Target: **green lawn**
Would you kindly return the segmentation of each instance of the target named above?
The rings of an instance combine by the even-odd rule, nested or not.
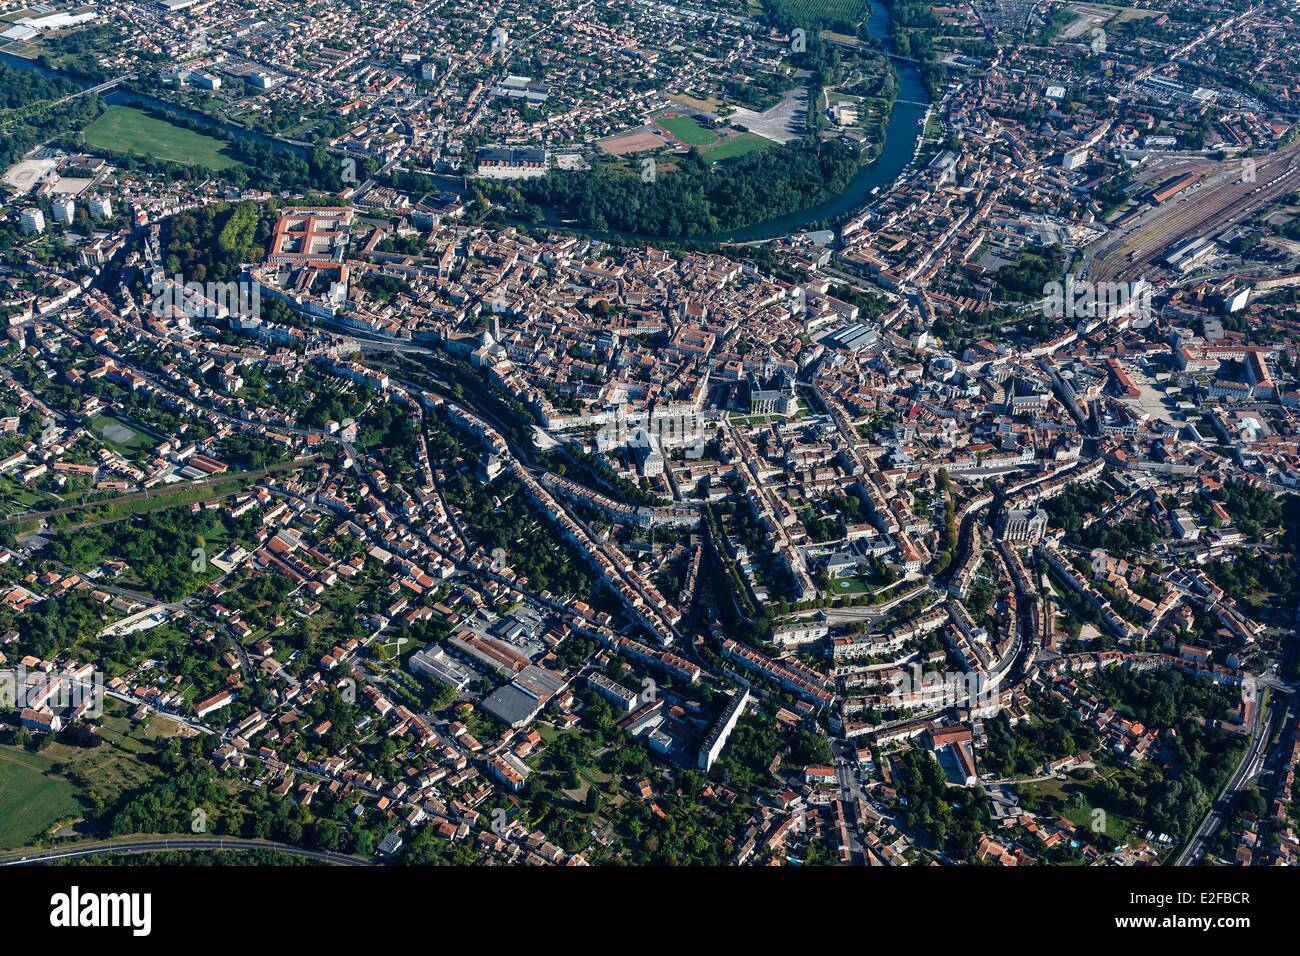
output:
[[[90,426],[98,437],[120,454],[127,454],[132,451],[151,447],[157,443],[153,439],[110,416],[100,414],[91,419]]]
[[[0,503],[18,507],[0,509],[7,513],[11,512],[32,510],[38,505],[44,502],[54,503],[58,500],[53,496],[29,489],[18,480],[10,475],[0,476]]]
[[[927,119],[923,134],[923,139],[928,142],[933,141],[937,141],[942,138],[943,130],[942,123],[937,112],[932,112]]]
[[[1071,779],[1063,780],[1052,779],[1019,785],[1024,789],[1035,791],[1058,802],[1051,812],[1057,812],[1078,826],[1092,827],[1094,809],[1099,808],[1105,811],[1105,832],[1119,844],[1134,839],[1136,832],[1146,827],[1140,822],[1125,816],[1098,799],[1098,788],[1095,781],[1083,782]],[[1079,807],[1069,807],[1068,800],[1076,793],[1083,797],[1084,805]]]
[[[217,171],[240,164],[228,151],[227,144],[216,138],[204,135],[156,118],[138,109],[113,105],[84,130],[86,145],[112,151],[142,154],[166,161],[192,165],[200,165]]]
[[[747,132],[726,139],[716,145],[701,150],[702,156],[710,162],[717,162],[749,154],[775,145],[773,141],[755,133]]]
[[[871,588],[865,581],[858,577],[835,578],[831,583],[831,592],[835,594],[859,594],[868,592]]]
[[[0,749],[0,849],[26,846],[58,820],[80,815],[83,811],[74,784],[65,778],[47,772],[48,762],[41,755],[29,754],[18,748],[3,745]]]
[[[177,725],[163,716],[153,715],[146,725],[133,724],[125,715],[126,705],[110,699],[100,722],[101,747],[89,749],[54,743],[36,753],[14,745],[0,745],[0,850],[28,846],[59,820],[89,816],[118,805],[124,797],[158,778],[161,771],[142,758],[153,752],[160,739],[176,735]]]
[[[703,146],[715,142],[717,135],[690,116],[679,115],[668,117],[658,117],[653,120],[654,124],[668,132],[682,142],[689,146]]]

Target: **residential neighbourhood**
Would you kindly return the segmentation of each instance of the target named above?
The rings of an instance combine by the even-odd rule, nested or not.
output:
[[[83,5],[0,3],[4,188],[0,230],[0,863],[148,859],[383,866],[1276,867],[1300,862],[1297,618],[1300,599],[1300,151],[1296,115],[1300,11],[1287,2],[967,4],[862,0],[462,3],[106,1]]]

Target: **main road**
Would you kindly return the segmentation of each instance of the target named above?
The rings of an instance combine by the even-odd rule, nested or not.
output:
[[[1289,696],[1284,707],[1267,710],[1262,706],[1256,710],[1251,742],[1236,770],[1221,794],[1217,797],[1184,848],[1173,861],[1174,865],[1183,866],[1194,864],[1202,857],[1232,810],[1237,795],[1255,779],[1263,767],[1267,754],[1267,748],[1276,715],[1280,712],[1285,716],[1290,713],[1292,701]]]
[[[298,856],[333,865],[360,866],[373,865],[370,861],[338,853],[319,851],[273,842],[224,837],[181,837],[172,839],[139,840],[100,844],[95,846],[73,847],[29,852],[21,856],[0,859],[0,866],[34,865],[56,861],[120,854],[135,854],[178,851],[246,852],[256,850],[266,850]]]

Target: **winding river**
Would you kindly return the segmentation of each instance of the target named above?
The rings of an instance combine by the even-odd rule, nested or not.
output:
[[[548,217],[544,224],[572,232],[619,241],[666,242],[674,239],[693,244],[728,243],[753,243],[798,233],[822,222],[834,222],[847,217],[868,205],[877,189],[883,191],[897,179],[914,157],[928,111],[929,98],[916,63],[895,59],[894,67],[898,84],[897,97],[886,126],[885,141],[880,153],[873,161],[863,164],[842,192],[828,199],[793,212],[736,229],[685,237],[642,236],[611,231],[599,232],[581,229]],[[885,49],[889,48],[889,9],[882,0],[871,0],[871,15],[868,25],[869,35]]]
[[[697,238],[715,242],[746,242],[771,238],[797,232],[817,222],[838,220],[867,205],[874,190],[888,188],[912,160],[922,133],[929,100],[918,67],[912,62],[894,61],[898,84],[898,94],[886,126],[886,137],[882,150],[875,160],[862,166],[841,193],[823,202],[792,213],[738,229]],[[871,0],[871,16],[868,27],[870,35],[888,50],[889,42],[889,10],[880,0]]]
[[[898,178],[912,160],[922,133],[929,100],[918,68],[913,62],[894,60],[899,92],[886,125],[885,141],[879,154],[873,161],[862,165],[843,191],[825,201],[745,227],[711,234],[677,238],[688,243],[741,243],[761,241],[800,232],[816,224],[840,220],[865,207],[876,190],[884,190]],[[102,98],[110,104],[149,105],[223,128],[237,136],[251,136],[261,141],[293,149],[288,144],[155,98],[123,90],[112,90]],[[869,35],[887,49],[889,45],[889,10],[882,0],[871,0],[871,15],[868,25]],[[548,222],[549,225],[613,240],[672,241],[674,237],[632,236],[613,232],[601,233],[573,229],[561,223]],[[13,65],[36,70],[48,76],[62,76],[34,62],[1,52],[0,59]]]

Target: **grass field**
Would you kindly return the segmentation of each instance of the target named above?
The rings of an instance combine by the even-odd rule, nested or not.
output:
[[[652,120],[654,124],[669,133],[681,142],[689,146],[704,146],[717,141],[717,135],[690,116],[678,115],[674,116],[657,117]]]
[[[95,434],[116,451],[122,454],[152,446],[156,443],[150,437],[135,430],[114,418],[106,415],[97,415],[89,422]]]
[[[0,748],[0,849],[26,846],[58,820],[78,815],[82,812],[82,805],[78,799],[76,787],[67,779],[48,772],[49,761],[42,755],[28,753],[18,748],[6,746]]]
[[[710,162],[717,162],[749,154],[776,145],[773,141],[755,133],[747,132],[742,134],[729,137],[716,145],[701,150],[701,155]]]
[[[238,161],[228,153],[226,144],[218,139],[198,133],[156,118],[138,109],[113,105],[85,129],[84,135],[87,145],[113,151],[147,155],[161,160],[190,165],[200,165],[216,171],[238,165]]]
[[[109,700],[99,727],[104,744],[91,750],[55,743],[35,753],[13,745],[0,745],[0,850],[28,846],[58,821],[86,816],[116,805],[123,797],[157,778],[161,771],[139,758],[154,751],[158,739],[174,735],[179,728],[174,722],[155,714],[145,726],[132,724],[124,714],[125,704]]]
[[[1116,18],[1114,22],[1123,22],[1136,19],[1154,18],[1164,15],[1165,11],[1161,10],[1142,8],[1123,8]]]

